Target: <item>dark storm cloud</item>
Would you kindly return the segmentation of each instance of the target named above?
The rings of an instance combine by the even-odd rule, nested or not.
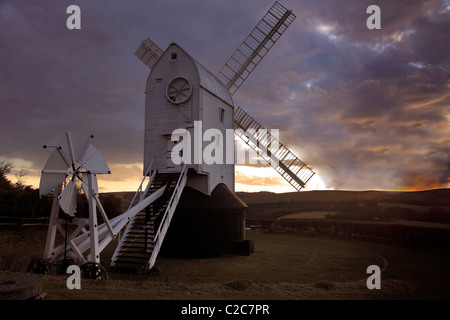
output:
[[[450,154],[450,104],[449,89],[450,61],[449,56],[450,12],[445,1],[374,1],[344,0],[299,1],[285,0],[283,4],[294,11],[298,17],[235,96],[235,104],[241,106],[268,128],[280,128],[281,138],[318,171],[329,187],[354,189],[387,188],[391,189],[438,186],[447,186]],[[272,4],[271,0],[221,1],[192,0],[118,1],[9,1],[0,2],[0,157],[29,160],[40,170],[48,155],[39,148],[47,139],[66,130],[94,132],[95,143],[111,166],[123,163],[133,165],[142,161],[144,120],[144,91],[148,70],[133,54],[140,41],[149,37],[164,49],[172,41],[177,42],[195,58],[214,73],[221,67]],[[71,4],[78,4],[82,11],[82,30],[72,31],[66,28],[66,7]],[[382,30],[366,29],[366,7],[375,3],[381,7]]]
[[[262,123],[282,130],[281,138],[298,151],[299,155],[316,168],[328,186],[353,189],[368,188],[386,189],[448,187],[448,162],[450,158],[450,107],[449,84],[450,75],[449,62],[450,12],[443,1],[380,1],[372,3],[361,1],[314,1],[293,4],[300,19],[295,31],[289,30],[287,37],[291,50],[264,68],[265,75],[247,84],[247,92],[239,92],[250,113],[257,115]],[[364,10],[370,4],[378,4],[382,12],[382,30],[367,30],[365,23],[368,16]]]
[[[66,130],[95,132],[101,139],[102,143],[115,141],[121,144],[121,150],[130,151],[128,138],[132,141],[139,137],[129,123],[133,118],[133,114],[143,114],[138,107],[139,96],[143,91],[142,84],[131,74],[126,72],[127,56],[115,35],[104,22],[102,16],[92,16],[88,10],[82,16],[82,31],[70,31],[65,27],[67,3],[59,1],[46,1],[40,2],[30,1],[14,2],[10,1],[1,4],[1,40],[4,50],[0,53],[2,94],[0,100],[2,108],[2,155],[19,157],[25,159],[38,159],[39,147],[55,134]],[[112,128],[131,128],[119,134],[112,131],[114,139],[110,141]],[[131,145],[138,146],[135,141]],[[110,156],[115,157],[111,151]]]

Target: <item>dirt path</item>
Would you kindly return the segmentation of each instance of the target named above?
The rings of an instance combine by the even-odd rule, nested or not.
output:
[[[372,250],[362,247],[354,245],[349,245],[351,246],[362,250],[367,251],[379,257],[383,261],[383,265],[380,269],[381,273],[382,273],[387,269],[389,265],[388,261],[385,257],[378,253]],[[354,282],[363,282],[367,281],[367,278],[365,278],[361,279]]]

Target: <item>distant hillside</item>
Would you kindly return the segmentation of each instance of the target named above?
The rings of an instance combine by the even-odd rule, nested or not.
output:
[[[379,220],[395,220],[402,219],[422,221],[450,223],[450,189],[437,189],[433,190],[410,192],[373,191],[309,191],[277,194],[268,192],[258,193],[250,193],[240,192],[236,194],[248,205],[247,214],[247,219],[257,219],[272,220],[289,215],[303,214],[311,211],[323,216],[323,212],[333,212],[326,218],[330,219],[353,220],[364,220],[368,221]]]
[[[370,191],[308,191],[276,194],[271,192],[258,192],[254,193],[240,192],[235,193],[248,205],[246,212],[246,222],[248,227],[279,233],[296,233],[305,235],[324,235],[342,238],[363,240],[426,247],[442,247],[447,248],[450,244],[450,188],[433,190],[410,192]],[[125,211],[134,195],[133,192],[109,193],[122,200],[122,206]]]
[[[450,207],[450,189],[437,189],[433,190],[407,192],[395,191],[357,191],[335,190],[307,191],[300,192],[282,193],[279,194],[267,191],[257,192],[236,192],[236,195],[248,205],[287,203],[312,202],[337,202],[360,201],[376,201],[420,205]],[[127,207],[136,192],[112,192],[103,194],[108,195],[113,195],[121,199]]]
[[[255,193],[239,192],[235,193],[248,205],[259,204],[289,203],[306,202],[336,202],[359,201],[379,201],[395,203],[403,203],[419,205],[436,206],[450,206],[450,189],[437,189],[433,190],[408,192],[378,191],[348,191],[334,190],[312,191],[285,193],[278,194],[269,192],[261,192]]]

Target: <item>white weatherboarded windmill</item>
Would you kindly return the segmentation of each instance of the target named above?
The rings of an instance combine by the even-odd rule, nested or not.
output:
[[[211,146],[211,140],[218,141],[217,137],[208,136],[208,132],[220,133],[221,137],[227,137],[227,130],[242,129],[236,131],[237,135],[264,159],[297,190],[301,190],[314,174],[312,170],[276,139],[276,151],[271,148],[275,138],[257,122],[239,107],[235,108],[232,96],[296,17],[292,12],[276,2],[216,75],[205,68],[176,43],[171,43],[164,51],[149,39],[142,42],[135,54],[151,70],[146,83],[145,117],[144,178],[127,212],[109,221],[104,215],[104,224],[97,226],[94,217],[96,204],[103,214],[96,190],[84,190],[90,202],[90,219],[89,230],[80,235],[70,235],[68,244],[84,262],[99,263],[98,253],[127,225],[111,260],[111,267],[119,270],[152,268],[160,251],[177,256],[208,256],[225,253],[251,254],[253,244],[245,239],[245,204],[234,195],[234,164],[229,162],[219,163],[207,163],[201,160],[203,150]],[[74,159],[80,164],[67,172],[84,180],[96,173],[105,173],[107,166],[98,171],[92,171],[83,165],[82,157]],[[193,150],[176,148],[178,143],[185,142],[186,135],[173,139],[175,130],[187,131],[192,139]],[[51,238],[55,231],[50,228],[45,253],[46,258],[61,252],[52,248]],[[174,150],[185,152],[182,163],[174,163]],[[53,174],[46,165],[43,174],[43,178]],[[66,200],[65,192],[71,186],[70,181],[59,197]],[[89,246],[91,254],[85,259],[82,254]],[[60,201],[60,205],[67,214],[66,205],[67,200]],[[44,191],[59,190],[56,183]],[[56,201],[51,216],[56,217],[57,205]],[[60,166],[70,166],[70,161],[65,161]],[[66,177],[62,173],[58,179]]]

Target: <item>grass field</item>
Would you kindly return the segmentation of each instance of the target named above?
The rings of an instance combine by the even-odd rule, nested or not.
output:
[[[406,220],[398,219],[400,220],[386,221],[365,221],[365,223],[381,224],[388,225],[395,225],[412,226],[426,228],[433,228],[450,229],[450,224],[446,223],[442,223],[422,221]],[[285,215],[278,218],[275,220],[288,219],[325,219],[328,214],[330,216],[338,214],[334,211],[306,211]]]
[[[334,211],[302,211],[304,212],[300,212],[286,215],[277,218],[277,220],[284,219],[323,219],[328,215],[334,215],[337,213]]]
[[[403,220],[399,219],[401,220],[389,221],[366,221],[365,223],[383,224],[386,225],[396,225],[411,226],[425,228],[435,228],[446,229],[450,229],[450,224],[446,223],[428,222],[424,221],[404,220]]]
[[[275,234],[249,230],[246,237],[255,241],[255,253],[249,256],[225,256],[207,259],[175,259],[159,257],[156,264],[162,270],[159,277],[132,275],[111,274],[109,280],[102,284],[97,281],[82,279],[82,290],[68,290],[66,286],[67,275],[43,275],[44,291],[48,294],[46,299],[221,299],[387,299],[450,299],[450,278],[446,275],[450,267],[450,257],[447,250],[427,249],[416,249],[392,245],[327,238],[284,234]],[[31,258],[43,254],[46,230],[33,231],[4,231],[0,234],[1,252],[0,257],[2,270],[23,271]],[[367,267],[373,264],[380,266],[383,270],[380,290],[370,290],[366,288]],[[108,259],[114,248],[114,242],[102,255],[102,259]]]

